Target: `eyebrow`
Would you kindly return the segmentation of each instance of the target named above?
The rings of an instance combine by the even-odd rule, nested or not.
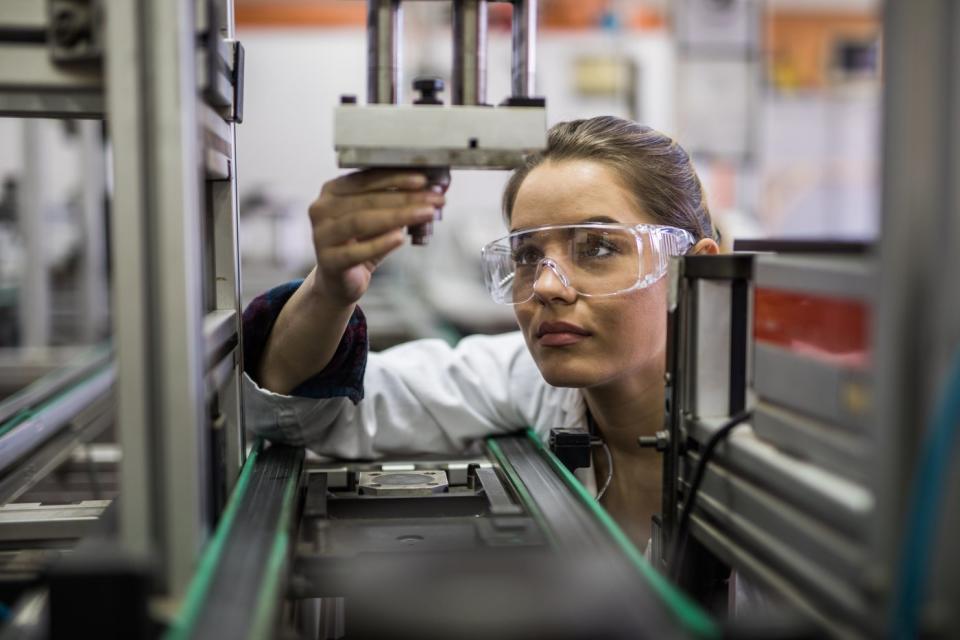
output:
[[[579,224],[596,222],[603,223],[612,223],[621,224],[621,221],[609,216],[601,215],[596,215],[578,221],[573,223],[565,223],[568,224]],[[509,233],[514,233],[523,231],[527,228],[518,228],[514,229],[510,229]]]

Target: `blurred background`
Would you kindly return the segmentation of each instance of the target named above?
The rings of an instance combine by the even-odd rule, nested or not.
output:
[[[879,3],[869,0],[541,0],[537,92],[547,98],[549,123],[603,114],[626,116],[674,136],[692,155],[726,246],[735,238],[781,237],[872,239],[878,228],[879,112],[881,84]],[[313,259],[306,209],[325,181],[338,175],[333,149],[332,112],[342,94],[365,95],[365,3],[359,0],[236,0],[237,35],[246,48],[245,119],[237,129],[237,144],[244,304],[269,287],[307,274]],[[0,347],[67,347],[98,342],[109,334],[108,273],[102,180],[110,159],[103,157],[101,123],[0,119]],[[455,171],[444,218],[427,249],[405,247],[384,264],[364,302],[375,349],[413,338],[435,335],[451,340],[468,333],[511,330],[514,326],[511,309],[494,306],[484,290],[477,260],[480,246],[504,233],[499,201],[506,172]],[[403,77],[406,90],[415,75],[450,77],[450,11],[443,3],[404,4]],[[509,94],[510,7],[492,4],[488,60],[488,99],[498,102]]]

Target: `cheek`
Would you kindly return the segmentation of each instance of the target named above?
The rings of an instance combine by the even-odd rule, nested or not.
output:
[[[666,284],[662,281],[651,287],[626,294],[621,297],[614,298],[603,308],[597,308],[597,314],[605,324],[604,339],[605,350],[622,365],[625,359],[641,361],[653,356],[657,356],[665,349],[666,335]]]
[[[514,305],[513,310],[518,324],[522,332],[526,335],[527,329],[531,323],[534,311],[529,302],[520,304]]]

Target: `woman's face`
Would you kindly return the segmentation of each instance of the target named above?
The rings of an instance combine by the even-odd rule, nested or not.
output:
[[[531,300],[515,305],[515,312],[528,347],[546,381],[555,387],[592,387],[643,371],[657,373],[663,370],[666,339],[666,277],[646,288],[608,297],[581,297],[572,287],[565,287],[550,269],[543,269],[537,282],[535,295]],[[551,224],[569,224],[598,220],[628,224],[657,223],[621,186],[613,171],[600,163],[583,160],[547,161],[531,171],[519,188],[512,212],[511,231]],[[575,327],[573,335],[544,333],[545,329],[557,330],[556,323],[567,323]]]

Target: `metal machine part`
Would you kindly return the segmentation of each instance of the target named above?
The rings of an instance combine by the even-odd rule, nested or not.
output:
[[[484,456],[455,460],[431,459],[305,467],[293,448],[257,446],[249,458],[228,513],[214,537],[169,638],[280,637],[290,633],[319,638],[526,638],[543,635],[568,640],[587,638],[710,638],[719,632],[714,622],[656,575],[647,562],[555,457],[530,433],[489,439]],[[429,484],[421,481],[447,477],[446,490],[412,493],[368,492],[371,485],[394,477],[403,488]],[[292,551],[292,562],[276,562]]]
[[[341,168],[397,167],[425,170],[432,184],[447,184],[450,168],[511,169],[521,164],[524,155],[544,148],[546,141],[545,100],[533,97],[535,73],[536,0],[505,0],[513,5],[512,95],[495,108],[486,103],[487,35],[487,0],[452,0],[453,50],[451,104],[445,107],[438,96],[444,85],[437,79],[418,79],[412,85],[421,94],[412,105],[401,105],[400,48],[401,0],[368,0],[367,41],[367,105],[358,105],[354,96],[344,96],[334,113],[334,144]],[[426,245],[432,232],[432,223],[410,227],[413,245]]]
[[[707,466],[689,525],[694,545],[679,577],[682,585],[707,600],[724,586],[706,584],[705,575],[721,575],[730,569],[772,592],[784,605],[822,631],[842,637],[880,637],[885,635],[884,602],[891,597],[891,583],[882,577],[892,572],[893,558],[874,556],[871,547],[890,525],[881,512],[876,476],[894,473],[873,463],[877,454],[877,422],[872,381],[877,374],[872,340],[878,277],[875,255],[834,243],[827,247],[805,246],[806,254],[787,252],[677,259],[671,274],[667,387],[668,445],[664,467],[663,537],[656,549],[661,564],[671,548],[667,541],[676,534],[676,517],[689,495],[690,474],[699,462],[705,445],[733,411],[748,401],[755,411],[749,424],[732,433]],[[746,287],[744,296],[731,295],[739,284]],[[703,367],[712,368],[712,375],[703,376]],[[738,358],[747,366],[730,366]],[[717,393],[717,380],[727,380]]]
[[[449,485],[444,471],[424,470],[414,472],[397,471],[393,472],[361,472],[357,482],[361,493],[365,495],[390,496],[409,496],[430,495],[446,491]]]
[[[120,546],[134,554],[159,557],[161,592],[178,599],[193,571],[198,552],[223,509],[245,455],[242,390],[235,139],[235,124],[242,119],[243,50],[234,37],[233,0],[15,0],[0,4],[0,116],[104,119],[108,123],[113,175],[109,176],[112,218],[113,322],[116,366],[122,373],[107,404],[96,402],[80,414],[99,429],[115,421],[123,448],[120,475],[123,497],[119,510]],[[34,465],[19,465],[0,480],[0,492],[8,496],[70,454],[67,445],[81,443],[91,430],[63,429],[33,450]]]

